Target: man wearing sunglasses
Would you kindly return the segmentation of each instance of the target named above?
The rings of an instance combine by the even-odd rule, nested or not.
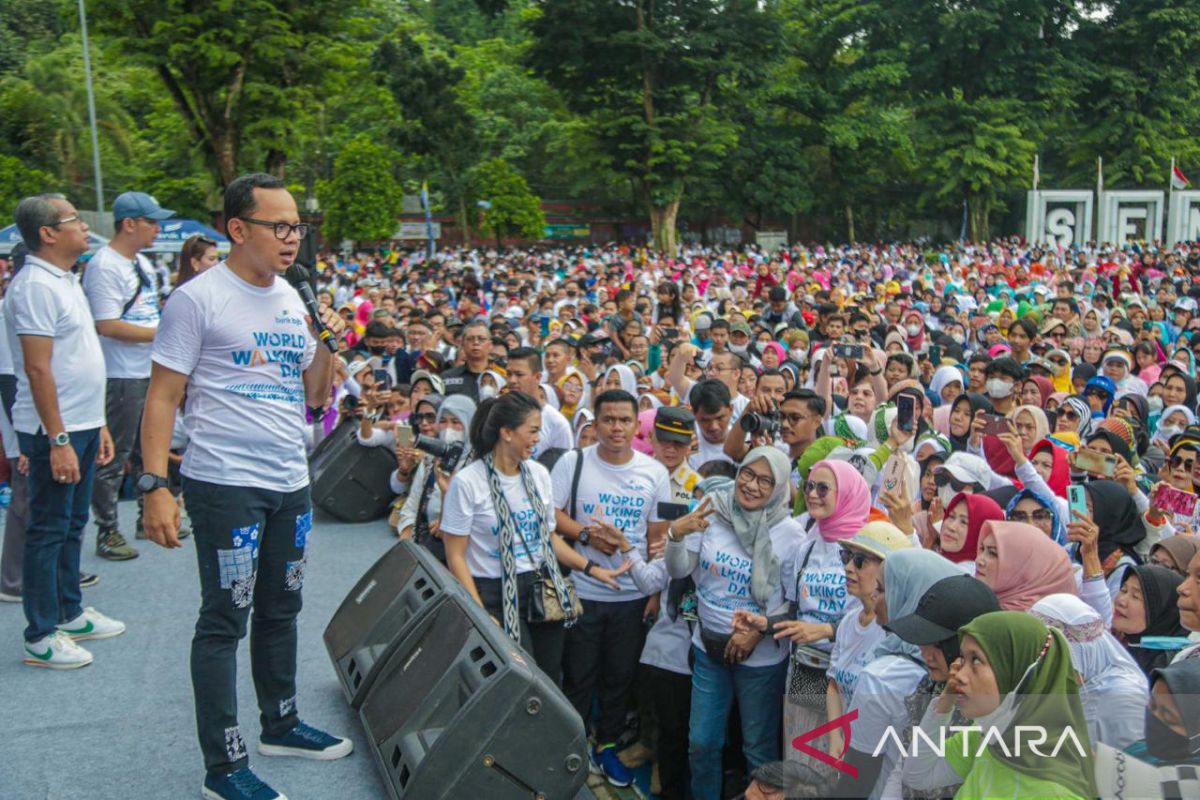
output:
[[[83,282],[104,354],[106,370],[106,418],[114,440],[115,456],[112,462],[96,470],[91,508],[98,528],[96,555],[115,562],[136,558],[139,552],[127,543],[118,526],[117,501],[126,461],[132,460],[136,469],[139,464],[137,437],[151,371],[151,346],[161,315],[153,264],[140,252],[152,246],[160,231],[160,222],[173,216],[175,212],[161,207],[151,195],[140,192],[127,192],[117,197],[113,205],[114,235],[110,242],[96,252],[84,273]]]
[[[228,259],[180,287],[167,305],[154,343],[152,372],[142,427],[143,474],[137,483],[145,498],[145,527],[148,538],[164,547],[178,548],[179,509],[167,485],[167,459],[177,410],[187,389],[186,419],[190,440],[181,468],[199,565],[201,604],[192,644],[191,669],[198,733],[206,771],[201,795],[212,800],[271,799],[281,796],[252,773],[238,720],[236,656],[253,608],[254,626],[250,655],[262,722],[259,754],[329,760],[349,755],[353,744],[303,723],[298,712],[296,679],[297,623],[313,520],[304,439],[306,407],[319,407],[330,397],[335,356],[317,343],[316,332],[297,291],[280,277],[295,261],[307,228],[282,180],[262,173],[238,177],[225,191],[224,208],[231,248]],[[345,328],[341,317],[326,307],[320,320],[336,337]]]

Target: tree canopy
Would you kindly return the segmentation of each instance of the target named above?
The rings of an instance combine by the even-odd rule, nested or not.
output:
[[[1096,159],[1103,156],[1108,188],[1165,187],[1172,157],[1187,171],[1200,168],[1200,7],[1187,0],[980,0],[970,3],[888,0],[256,0],[197,3],[184,0],[87,0],[106,201],[122,191],[141,188],[192,217],[211,218],[225,184],[242,171],[265,170],[281,176],[326,214],[326,237],[366,241],[389,235],[402,198],[427,181],[435,209],[484,236],[538,235],[541,200],[584,202],[615,219],[643,218],[657,246],[671,250],[681,230],[695,236],[716,226],[787,227],[794,236],[858,239],[958,235],[965,205],[970,238],[1016,232],[1037,153],[1045,186],[1093,187]],[[93,203],[92,159],[76,5],[0,0],[0,204],[36,189],[62,189],[84,209]]]

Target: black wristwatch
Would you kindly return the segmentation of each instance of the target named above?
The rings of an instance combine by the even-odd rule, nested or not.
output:
[[[597,566],[595,562],[589,559],[583,570],[583,574],[590,577],[592,569]]]
[[[590,530],[587,526],[580,529],[576,539],[579,543],[584,545],[588,545],[590,538]]]
[[[150,473],[142,473],[139,477],[136,483],[136,488],[143,494],[162,488],[167,488],[170,484],[166,477],[157,475]]]

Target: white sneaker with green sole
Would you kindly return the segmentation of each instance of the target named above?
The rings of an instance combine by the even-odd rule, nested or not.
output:
[[[107,617],[91,607],[87,607],[76,619],[59,625],[58,629],[76,641],[103,639],[115,637],[125,632],[126,628],[124,623]]]
[[[92,664],[93,658],[91,653],[79,645],[65,633],[59,631],[38,641],[24,643],[24,663],[33,666],[62,670],[79,668]]]

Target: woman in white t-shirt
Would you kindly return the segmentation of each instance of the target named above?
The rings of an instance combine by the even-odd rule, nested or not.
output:
[[[601,568],[577,553],[554,532],[552,490],[549,472],[530,455],[540,436],[541,402],[521,392],[514,392],[482,402],[472,420],[469,437],[477,459],[449,479],[440,522],[448,568],[483,608],[524,648],[551,679],[559,683],[565,624],[530,620],[531,598],[539,573],[553,582],[563,608],[570,614],[572,604],[568,595],[568,579],[560,573],[559,562],[618,590],[616,577],[629,569],[629,563],[613,570]],[[448,477],[437,467],[439,480]]]
[[[741,463],[733,487],[708,494],[694,512],[672,522],[668,530],[667,567],[673,579],[691,575],[696,585],[699,625],[693,634],[693,670],[689,749],[693,795],[699,800],[714,800],[721,795],[721,753],[731,705],[737,697],[743,737],[743,751],[750,769],[780,758],[778,733],[782,712],[781,698],[786,677],[787,647],[754,629],[734,629],[736,612],[773,616],[782,614],[785,609],[781,576],[789,572],[792,555],[803,531],[791,517],[788,509],[790,461],[780,450],[770,446],[752,449]]]

